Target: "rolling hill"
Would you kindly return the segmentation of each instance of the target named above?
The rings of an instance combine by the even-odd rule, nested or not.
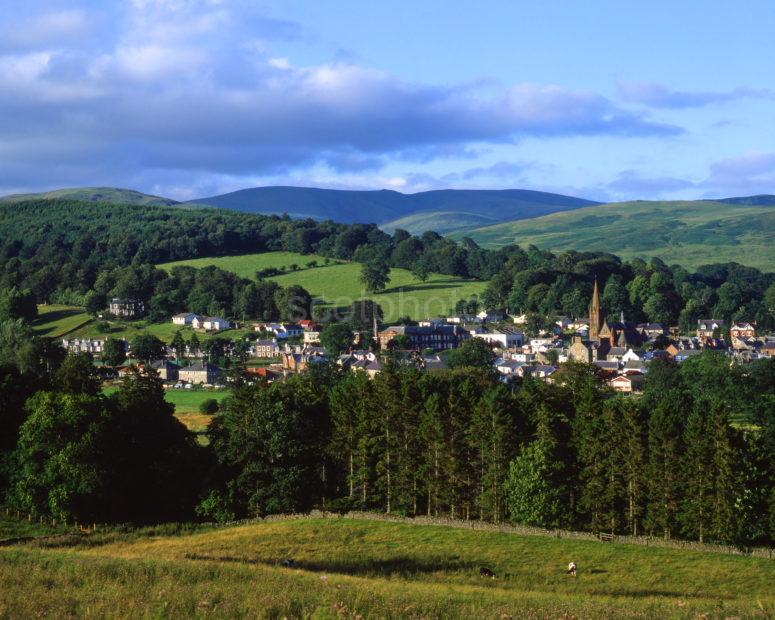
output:
[[[439,190],[409,194],[386,190],[370,191],[353,191],[280,186],[245,189],[218,196],[197,199],[187,203],[254,213],[271,214],[286,213],[293,217],[308,217],[320,220],[328,219],[345,223],[378,223],[384,230],[391,231],[398,227],[404,228],[415,234],[431,230],[442,232],[479,226],[486,224],[535,217],[561,211],[599,204],[585,199],[528,190]]]
[[[639,201],[599,205],[531,219],[498,224],[449,235],[457,240],[467,235],[486,248],[515,243],[523,245],[531,244],[554,251],[571,250],[607,251],[626,258],[658,256],[668,263],[679,263],[688,268],[708,263],[733,261],[770,271],[775,270],[775,208],[769,205],[749,206],[744,197],[720,201]]]
[[[362,618],[771,618],[775,610],[772,583],[775,567],[771,560],[688,549],[662,548],[516,533],[433,526],[411,521],[385,522],[362,519],[311,516],[220,527],[173,524],[137,529],[123,527],[67,536],[61,523],[55,527],[0,518],[0,536],[29,538],[0,548],[0,608],[4,617],[269,618],[353,619]],[[564,569],[571,559],[579,564],[578,577],[568,577]],[[489,567],[498,578],[481,579],[480,566]],[[283,559],[292,559],[292,566],[283,566]]]
[[[106,202],[116,204],[149,205],[156,206],[169,206],[179,204],[177,200],[146,194],[135,190],[110,187],[84,187],[82,188],[72,188],[60,189],[46,192],[26,194],[16,194],[0,197],[0,203],[16,202],[32,200],[51,199],[64,199],[94,202]]]

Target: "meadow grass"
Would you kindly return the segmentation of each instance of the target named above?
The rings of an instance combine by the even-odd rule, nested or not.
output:
[[[61,337],[89,323],[92,319],[90,315],[81,307],[57,304],[47,304],[45,305],[38,305],[38,316],[33,323],[33,329],[38,335],[55,338]]]
[[[369,618],[373,617],[472,618],[750,617],[765,618],[775,615],[775,564],[769,560],[701,552],[456,529],[439,526],[343,519],[304,518],[174,534],[147,532],[141,536],[111,532],[81,539],[0,548],[0,617],[61,616],[108,617],[232,617]],[[576,578],[565,575],[566,564],[573,559],[580,568]],[[479,566],[491,567],[498,579],[479,578]],[[290,569],[280,565],[288,557],[296,562]]]
[[[289,266],[294,263],[301,267],[297,270],[269,278],[283,286],[300,285],[310,292],[321,305],[332,307],[345,307],[360,299],[372,299],[379,303],[383,309],[386,321],[393,321],[405,315],[417,320],[431,316],[452,314],[458,300],[481,294],[486,286],[485,282],[438,274],[431,274],[426,282],[418,281],[409,271],[402,269],[392,269],[386,290],[375,294],[368,293],[360,281],[361,265],[356,263],[337,261],[325,266],[323,257],[282,252],[186,260],[158,265],[161,269],[169,269],[177,265],[186,265],[199,268],[209,265],[214,265],[247,278],[253,278],[256,271],[270,267]],[[313,268],[303,267],[310,260],[317,260],[320,266]]]
[[[28,521],[23,514],[18,520],[12,516],[6,517],[3,512],[0,512],[0,541],[22,537],[39,537],[52,535],[62,533],[63,529],[52,525],[33,520]]]

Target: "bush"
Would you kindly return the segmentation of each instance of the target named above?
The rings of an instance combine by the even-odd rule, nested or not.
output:
[[[217,400],[213,398],[204,400],[200,403],[199,409],[200,413],[210,415],[216,414],[219,410],[219,405]]]

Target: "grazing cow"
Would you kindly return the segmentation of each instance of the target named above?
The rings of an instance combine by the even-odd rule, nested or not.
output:
[[[576,562],[571,562],[568,564],[568,568],[566,573],[575,577],[577,573],[577,567],[575,563]]]
[[[483,577],[495,579],[496,577],[493,571],[490,569],[486,567],[480,567],[479,571],[480,577]]]

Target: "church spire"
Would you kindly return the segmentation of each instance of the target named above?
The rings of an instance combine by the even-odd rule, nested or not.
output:
[[[598,282],[595,276],[593,294],[591,303],[589,307],[589,340],[598,340],[601,323],[599,295]]]

